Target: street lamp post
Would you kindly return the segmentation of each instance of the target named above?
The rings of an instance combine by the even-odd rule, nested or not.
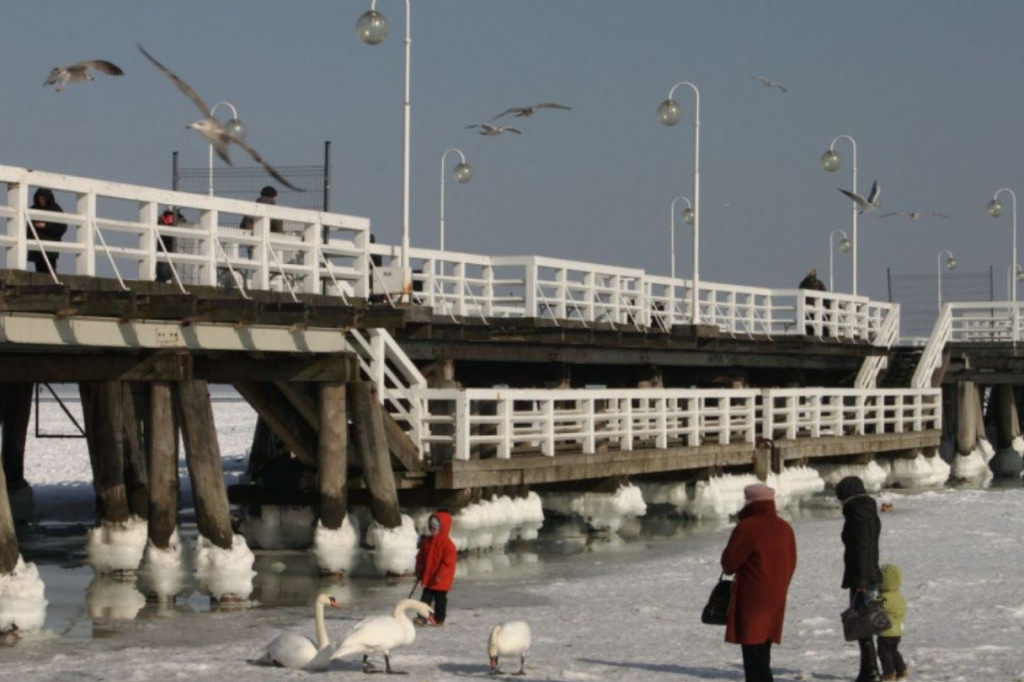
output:
[[[410,145],[411,113],[410,93],[411,39],[411,11],[410,0],[405,0],[404,77],[403,128],[403,175],[402,198],[402,227],[400,264],[402,272],[403,295],[411,295],[411,271],[409,265],[409,247]],[[357,33],[361,41],[370,45],[380,44],[388,35],[388,23],[386,18],[375,10],[376,0],[371,0],[370,10],[364,13],[357,22]]]
[[[242,121],[238,118],[237,111],[231,102],[222,101],[217,103],[210,110],[209,115],[212,119],[218,107],[222,105],[228,107],[231,111],[232,118],[225,124],[225,128],[235,137],[239,139],[244,139],[246,132],[246,128]],[[214,193],[213,174],[213,156],[214,152],[213,145],[209,143],[208,148],[208,194],[212,197]]]
[[[830,233],[829,240],[829,257],[828,261],[829,275],[829,291],[834,292],[833,267],[834,254],[833,239],[837,234],[843,235],[839,245],[840,251],[845,254],[851,252],[851,244],[846,232],[841,229],[835,229]]]
[[[823,154],[820,161],[823,168],[829,172],[834,172],[842,166],[842,160],[839,154],[834,149],[836,142],[841,139],[845,139],[850,142],[852,149],[852,193],[857,194],[857,146],[855,141],[851,136],[843,134],[836,137],[830,142],[828,150]],[[857,296],[858,250],[858,212],[856,204],[851,201],[851,232],[852,260],[851,264],[852,274],[852,294]]]
[[[1007,267],[1006,272],[1007,294],[1007,298],[1009,298],[1011,294],[1011,288],[1015,287],[1015,283],[1018,282],[1024,281],[1024,268],[1018,263],[1015,268],[1011,266]]]
[[[942,308],[942,272],[943,266],[942,257],[946,255],[945,265],[945,269],[951,271],[955,269],[957,264],[952,252],[948,250],[943,250],[938,253],[937,260],[937,288],[938,312],[941,316]]]
[[[1017,216],[1016,197],[1015,192],[1011,189],[1004,187],[996,191],[986,208],[989,215],[994,218],[1000,217],[1003,212],[1003,208],[1002,203],[999,199],[999,195],[1004,192],[1008,193],[1011,197],[1012,215],[1011,228],[1012,232],[1011,269],[1017,265]],[[1015,282],[1008,293],[1010,302],[1015,303],[1017,299],[1016,292],[1016,285]]]
[[[686,202],[687,208],[682,211],[683,220],[685,224],[690,225],[694,224],[694,213],[693,206],[688,198],[677,196],[672,201],[670,209],[670,276],[674,281],[676,268],[675,257],[676,252],[675,247],[675,220],[677,211],[676,205],[679,200]]]
[[[454,148],[449,148],[443,153],[441,158],[440,173],[440,209],[439,232],[439,250],[444,252],[445,246],[445,164],[447,155],[453,152],[458,153],[461,160],[453,170],[453,177],[461,184],[468,183],[472,176],[472,171],[463,153],[459,150]]]
[[[679,105],[673,98],[675,90],[680,86],[684,85],[693,90],[695,98],[694,121],[694,166],[692,210],[693,216],[693,279],[691,291],[692,324],[699,324],[700,320],[699,299],[699,232],[700,188],[699,156],[700,148],[700,96],[698,88],[690,82],[682,81],[672,86],[666,99],[658,107],[657,114],[661,123],[667,126],[673,126],[679,123],[682,117],[682,111]]]

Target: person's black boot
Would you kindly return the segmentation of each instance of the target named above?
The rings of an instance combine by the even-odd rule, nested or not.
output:
[[[860,670],[855,682],[880,682],[881,680],[874,638],[870,637],[858,641],[860,648]]]

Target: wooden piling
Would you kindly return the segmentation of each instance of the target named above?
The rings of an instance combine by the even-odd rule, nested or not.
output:
[[[19,556],[19,551],[12,512],[7,491],[6,478],[2,469],[0,469],[0,576],[8,575],[13,571],[17,564]]]
[[[980,407],[980,402],[974,382],[968,381],[959,381],[957,385],[958,406],[956,428],[956,453],[963,455],[968,455],[973,451],[977,443],[979,422],[976,416],[977,411]]]
[[[346,387],[344,383],[321,383],[319,394],[319,446],[318,450],[319,470],[320,521],[326,529],[334,530],[339,529],[347,514],[347,472],[348,420],[346,408]]]
[[[194,500],[198,532],[222,549],[231,549],[233,542],[233,534],[230,522],[229,508],[221,458],[207,383],[203,379],[177,382],[174,393],[175,410],[180,424]]]
[[[362,474],[369,494],[371,513],[376,522],[388,528],[395,528],[401,526],[401,516],[395,482],[390,460],[380,406],[375,389],[370,382],[352,381],[347,384],[349,411],[353,424],[353,441],[362,463]]]
[[[131,382],[122,382],[122,432],[124,447],[124,475],[128,505],[130,513],[143,519],[148,518],[147,466],[142,444],[142,426],[140,409],[145,401],[135,394],[136,388]]]
[[[7,488],[13,490],[26,487],[28,484],[24,477],[24,453],[32,407],[33,383],[10,383],[3,384],[0,393],[0,401],[2,401],[2,444],[0,448]]]
[[[99,521],[106,523],[123,523],[129,520],[130,512],[128,505],[124,474],[123,409],[121,383],[116,381],[100,381],[96,382],[80,382],[79,389],[85,425],[86,437],[93,473]]]
[[[1001,384],[993,387],[993,403],[997,437],[996,450],[1008,449],[1016,437],[1020,435],[1020,429],[1013,385]]]
[[[171,537],[177,525],[178,479],[176,439],[177,441],[171,383],[163,381],[153,382],[150,390],[148,442],[148,466],[149,478],[148,495],[149,501],[148,536],[153,545],[160,549],[168,549]]]

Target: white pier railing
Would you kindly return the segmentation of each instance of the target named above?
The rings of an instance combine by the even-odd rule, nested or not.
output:
[[[169,264],[174,279],[183,290],[190,284],[223,285],[227,282],[242,289],[287,289],[294,292],[323,293],[325,289],[341,296],[365,296],[367,287],[366,249],[370,222],[365,218],[123,184],[0,165],[0,268],[26,269],[28,252],[41,250],[58,256],[57,269],[48,272],[57,283],[62,273],[117,278],[126,289],[130,280],[154,280],[158,263]],[[29,220],[65,223],[69,228],[61,240],[40,242],[27,227]],[[41,186],[55,191],[63,213],[31,209],[34,191]],[[189,221],[185,225],[158,225],[158,216],[166,209],[180,211]],[[243,215],[254,218],[253,230],[237,229]],[[271,220],[281,220],[288,232],[271,232]],[[174,248],[164,246],[173,238]]]
[[[911,386],[921,388],[930,386],[935,372],[942,362],[943,350],[948,343],[1016,343],[1024,340],[1024,304],[1007,301],[945,303],[925,346],[913,376]]]
[[[603,445],[623,450],[738,443],[754,445],[758,435],[774,439],[900,433],[941,428],[941,389],[788,389],[428,389],[421,394],[425,402],[421,439],[425,452],[449,452],[457,461],[485,457],[510,458],[514,452],[535,452],[554,457],[561,451],[595,453]]]

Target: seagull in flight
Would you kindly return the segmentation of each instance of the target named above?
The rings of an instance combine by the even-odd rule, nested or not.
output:
[[[911,221],[915,221],[924,216],[933,216],[943,218],[948,218],[948,215],[939,212],[927,211],[893,211],[880,215],[879,218],[886,218],[892,216],[907,216]]]
[[[859,214],[871,212],[878,208],[878,198],[880,191],[879,185],[876,179],[873,184],[870,193],[866,199],[858,194],[841,188],[838,190],[849,198],[857,205]]]
[[[496,126],[485,122],[486,123],[473,124],[466,126],[467,129],[480,128],[479,135],[496,136],[504,132],[509,132],[517,134],[521,134],[521,131],[514,127],[505,125]]]
[[[779,88],[781,92],[786,93],[787,91],[786,87],[782,83],[774,81],[768,78],[761,76],[752,76],[751,78],[755,80],[765,87],[770,88],[774,87]]]
[[[43,86],[56,85],[56,92],[61,92],[68,82],[78,82],[95,80],[93,76],[88,73],[89,69],[113,76],[120,76],[124,73],[121,68],[109,61],[103,60],[85,60],[68,66],[56,67],[51,70]]]
[[[191,124],[186,128],[194,129],[206,139],[214,148],[221,159],[229,165],[233,165],[228,154],[229,143],[234,143],[247,151],[253,159],[263,167],[272,177],[285,186],[295,191],[304,191],[290,183],[259,155],[253,148],[237,137],[233,135],[218,121],[210,113],[210,109],[190,86],[149,54],[141,45],[137,44],[139,51],[174,83],[178,89],[192,101],[203,114],[203,118]]]
[[[493,121],[504,116],[511,114],[517,117],[529,117],[536,113],[538,109],[546,108],[566,110],[570,110],[571,107],[551,102],[544,102],[529,106],[521,107],[513,107],[508,109],[489,120]]]

